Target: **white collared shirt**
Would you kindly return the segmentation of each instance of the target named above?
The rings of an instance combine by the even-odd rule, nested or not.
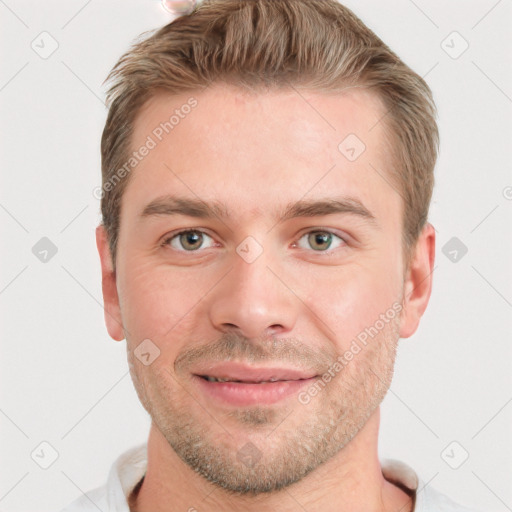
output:
[[[103,486],[88,492],[73,502],[60,512],[95,512],[99,509],[103,512],[130,512],[127,500],[132,491],[145,474],[147,465],[147,444],[145,443],[125,451],[114,463],[109,473],[107,483]],[[394,460],[385,460],[381,462],[383,476],[389,481],[395,483],[399,482],[402,486],[416,493],[416,501],[414,512],[475,512],[455,503],[446,496],[425,485],[412,469],[404,463]]]

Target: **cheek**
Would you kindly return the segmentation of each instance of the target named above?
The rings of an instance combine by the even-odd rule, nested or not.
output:
[[[400,290],[401,276],[396,265],[382,265],[382,261],[378,259],[334,270],[329,268],[329,278],[325,282],[325,286],[318,288],[318,282],[310,285],[310,293],[307,294],[310,299],[310,307],[318,318],[324,322],[330,330],[325,333],[330,337],[335,337],[338,345],[338,350],[345,350],[358,335],[375,324],[386,313],[394,317],[397,305],[401,295]]]
[[[129,273],[123,273],[124,279],[120,290],[122,315],[126,327],[136,342],[146,338],[154,340],[157,344],[169,338],[175,338],[181,332],[193,327],[193,319],[201,305],[201,299],[206,295],[208,288],[206,281],[188,270],[154,265],[133,260],[125,267],[130,269]]]

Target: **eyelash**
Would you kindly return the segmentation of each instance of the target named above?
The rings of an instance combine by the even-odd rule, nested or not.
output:
[[[184,229],[172,234],[164,239],[161,245],[163,247],[169,246],[171,241],[176,238],[185,233],[200,233],[209,237],[213,239],[208,233],[200,229]],[[332,235],[338,238],[342,243],[342,247],[348,245],[348,241],[343,237],[332,231],[328,229],[315,228],[302,234],[299,238],[297,242],[294,242],[294,246],[305,236],[314,233],[327,233]],[[312,251],[318,254],[331,254],[336,248],[334,249],[330,249],[326,251]],[[191,251],[175,249],[178,252],[190,253],[199,252],[200,250]]]

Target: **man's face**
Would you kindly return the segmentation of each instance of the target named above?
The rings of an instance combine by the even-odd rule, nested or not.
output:
[[[402,199],[390,184],[384,123],[378,122],[386,111],[375,96],[357,87],[340,96],[290,90],[251,95],[226,86],[214,85],[202,92],[172,96],[161,92],[145,105],[137,119],[132,144],[134,152],[151,137],[157,144],[133,171],[122,200],[116,281],[122,323],[127,341],[132,378],[140,398],[156,425],[179,456],[207,479],[233,491],[252,492],[270,491],[294,482],[336,454],[360,430],[381,401],[389,386],[400,329],[400,308],[405,290],[402,251]],[[217,205],[214,216],[171,213],[182,203],[145,207],[172,198]],[[193,96],[198,104],[159,141],[154,131]],[[334,212],[313,203],[336,201],[343,207]],[[206,376],[244,381],[224,383],[207,381]],[[311,206],[299,212],[290,209],[297,201]],[[327,371],[332,378],[320,378]],[[260,382],[277,378],[275,383]]]

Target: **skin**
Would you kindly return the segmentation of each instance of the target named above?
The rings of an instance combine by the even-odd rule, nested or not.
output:
[[[377,96],[356,87],[337,95],[289,89],[251,94],[222,83],[193,94],[199,104],[134,168],[122,200],[117,266],[114,273],[106,235],[101,224],[96,231],[101,264],[106,326],[113,340],[126,339],[131,373],[139,398],[153,419],[148,442],[148,469],[140,490],[129,498],[132,511],[194,510],[203,511],[411,511],[411,500],[403,491],[383,478],[378,457],[379,406],[390,384],[398,339],[413,335],[430,298],[435,242],[434,228],[427,223],[418,240],[408,267],[402,259],[402,198],[369,164],[385,173],[390,164],[385,125],[378,122],[386,111]],[[345,353],[355,338],[398,303],[403,309],[305,405],[295,394],[271,405],[234,407],[206,397],[191,376],[195,364],[226,359],[249,362],[257,366],[295,366],[323,374],[337,357]],[[139,214],[149,202],[164,194],[221,202],[233,217],[196,218],[182,215],[156,215],[141,219]],[[351,212],[280,220],[275,214],[294,201],[333,198],[343,195],[357,199],[373,214],[375,223]],[[131,147],[139,148],[153,130],[191,97],[191,93],[173,96],[160,91],[138,113]],[[352,163],[342,155],[337,146],[351,132],[365,142],[366,150]],[[263,253],[249,264],[235,250],[250,235],[260,244]],[[161,351],[152,363],[144,366],[133,351],[147,338]],[[241,463],[236,454],[249,442],[257,447],[260,459],[253,468]],[[177,236],[166,245],[161,243],[183,229],[200,230],[207,234],[187,251],[187,238]],[[321,246],[309,233],[334,233],[331,247]]]

